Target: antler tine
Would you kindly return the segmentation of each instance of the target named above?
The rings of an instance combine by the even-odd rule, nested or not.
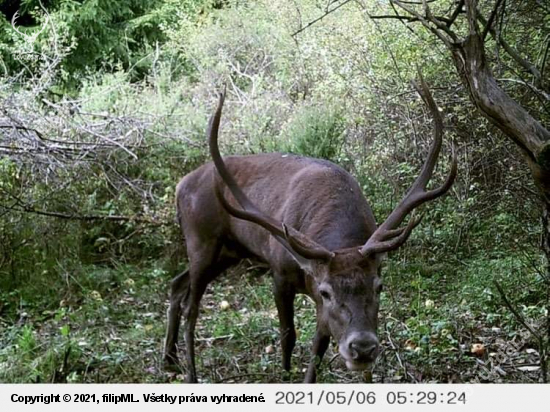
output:
[[[363,256],[369,256],[373,254],[387,252],[396,249],[406,242],[413,230],[422,220],[424,215],[422,215],[417,218],[411,218],[406,227],[395,230],[393,239],[386,235],[387,240],[370,242],[370,239],[360,251]]]
[[[445,182],[438,188],[427,191],[426,187],[432,176],[442,146],[443,126],[443,120],[427,85],[419,69],[420,85],[414,84],[416,89],[428,107],[434,120],[434,138],[428,155],[424,163],[420,173],[407,193],[398,205],[387,218],[372,235],[360,251],[365,256],[374,253],[379,253],[397,248],[405,242],[413,229],[419,222],[412,219],[406,228],[397,229],[409,213],[422,204],[441,196],[449,190],[453,183],[457,173],[457,160],[456,153],[453,146],[452,153],[452,163],[450,172]]]
[[[295,251],[302,257],[309,259],[320,259],[327,260],[332,258],[334,254],[296,230],[270,217],[261,211],[245,194],[228,171],[219,151],[218,142],[219,127],[221,118],[222,109],[225,98],[225,87],[223,91],[220,95],[217,108],[210,120],[207,134],[208,134],[210,153],[216,168],[219,174],[231,193],[243,209],[240,210],[230,205],[221,192],[220,188],[215,184],[216,195],[228,213],[235,217],[255,223],[269,231],[282,245],[290,251]]]

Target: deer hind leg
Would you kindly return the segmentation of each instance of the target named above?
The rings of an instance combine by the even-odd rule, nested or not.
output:
[[[296,293],[293,286],[285,283],[280,283],[275,280],[274,291],[275,299],[280,325],[280,330],[282,354],[282,366],[285,371],[290,371],[291,365],[291,355],[295,346],[296,338],[296,334],[294,324],[294,300]]]
[[[168,324],[164,352],[164,362],[166,367],[168,368],[179,365],[177,353],[177,342],[179,334],[179,329],[181,321],[182,309],[186,307],[189,299],[189,282],[190,278],[188,269],[174,278],[171,283],[170,305],[168,311]]]
[[[185,316],[186,320],[184,326],[184,334],[186,346],[186,357],[188,372],[186,379],[188,383],[198,383],[197,379],[195,361],[195,329],[199,311],[199,307],[200,301],[209,282],[201,281],[191,285],[189,303],[185,311]]]
[[[185,324],[184,325],[184,334],[186,345],[186,358],[188,370],[187,378],[187,382],[196,384],[197,380],[195,361],[195,328],[198,317],[200,301],[209,283],[228,268],[238,261],[238,259],[228,257],[223,254],[220,255],[220,247],[213,250],[205,250],[192,261],[190,269],[190,282],[189,295],[184,311]]]

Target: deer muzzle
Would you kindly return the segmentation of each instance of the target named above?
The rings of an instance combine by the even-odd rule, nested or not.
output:
[[[346,363],[346,367],[350,370],[364,370],[370,367],[376,359],[380,351],[380,345],[378,339],[374,333],[370,332],[351,332],[345,339],[343,343],[339,345],[339,351]]]

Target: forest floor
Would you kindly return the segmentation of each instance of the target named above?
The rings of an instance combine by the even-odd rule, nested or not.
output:
[[[154,265],[109,267],[97,266],[83,267],[79,273],[62,273],[54,291],[35,284],[38,295],[43,290],[42,299],[25,299],[25,294],[15,293],[0,308],[0,382],[183,382],[185,375],[162,370],[162,349],[165,331],[170,274]],[[535,340],[515,320],[497,296],[486,273],[513,272],[514,258],[510,257],[483,261],[465,262],[458,276],[455,264],[415,267],[414,263],[390,262],[384,272],[385,290],[382,295],[379,334],[384,349],[370,375],[347,371],[333,343],[326,355],[319,378],[320,382],[497,382],[537,382],[541,379],[538,350]],[[197,330],[197,368],[200,382],[301,382],[308,363],[312,337],[315,329],[314,305],[308,297],[300,295],[296,298],[296,325],[298,337],[292,360],[293,369],[288,375],[281,367],[278,322],[268,270],[243,264],[210,285],[203,299]],[[531,286],[522,289],[522,300],[533,305],[522,305],[521,310],[526,319],[540,319],[540,308],[535,304],[541,292],[535,278]],[[180,341],[180,358],[184,359],[184,344]]]

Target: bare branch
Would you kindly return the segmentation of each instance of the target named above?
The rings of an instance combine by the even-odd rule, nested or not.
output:
[[[543,78],[544,74],[545,67],[548,55],[549,55],[550,47],[550,35],[548,35],[545,40],[546,40],[546,46],[544,54],[540,67],[541,78]]]
[[[340,8],[341,7],[350,2],[352,0],[344,0],[344,1],[333,8],[329,10],[328,10],[322,15],[308,23],[307,25],[301,28],[292,34],[291,36],[294,37],[310,27],[323,19]]]
[[[420,21],[418,18],[409,16],[405,16],[397,14],[393,15],[370,15],[371,20],[372,19],[387,19],[402,20],[410,22],[415,22]]]
[[[512,59],[518,63],[522,67],[533,75],[535,84],[537,88],[542,88],[542,81],[541,72],[537,69],[535,65],[531,63],[522,57],[517,50],[510,46],[508,42],[504,39],[500,33],[498,35],[494,27],[490,27],[490,24],[481,14],[477,13],[477,18],[481,23],[484,27],[484,35],[487,32],[491,33],[492,37],[500,44]],[[484,39],[484,36],[481,37]]]
[[[435,35],[449,48],[451,48],[453,44],[457,42],[457,37],[454,32],[452,32],[448,26],[433,16],[423,16],[417,12],[417,11],[398,0],[390,0],[390,3],[394,4],[398,6],[405,11],[416,18],[423,26],[429,30]],[[442,32],[446,33],[448,35],[446,37]]]
[[[515,83],[523,85],[527,87],[534,92],[538,94],[544,98],[550,101],[550,94],[538,89],[533,85],[521,80],[508,78],[499,78],[498,81],[505,82]]]
[[[457,18],[462,12],[463,14],[464,0],[460,0],[457,5],[450,18],[447,23],[447,26],[450,28],[452,24],[456,21]]]
[[[485,28],[481,36],[483,40],[485,40],[489,30],[491,30],[493,26],[493,22],[498,12],[499,7],[502,2],[502,0],[497,0],[496,2],[489,18],[485,25]]]

